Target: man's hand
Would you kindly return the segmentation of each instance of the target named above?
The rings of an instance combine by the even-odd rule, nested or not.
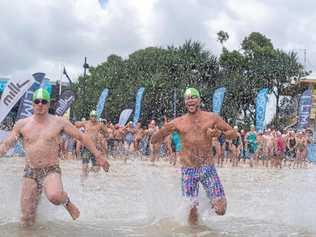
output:
[[[106,159],[102,158],[102,157],[100,154],[97,158],[96,156],[97,164],[97,165],[103,168],[105,172],[108,172],[109,170],[110,165]]]
[[[208,128],[207,131],[207,136],[210,137],[219,137],[221,133],[221,131],[217,129],[217,127],[215,124],[214,128]]]

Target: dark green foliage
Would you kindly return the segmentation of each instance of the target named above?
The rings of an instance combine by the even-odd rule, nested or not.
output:
[[[89,74],[85,77],[80,77],[74,87],[79,98],[74,105],[74,114],[77,119],[88,116],[90,110],[95,109],[98,98],[104,88],[108,88],[110,92],[107,100],[103,117],[117,123],[121,110],[128,108],[134,109],[136,91],[140,87],[145,87],[142,109],[141,121],[145,123],[152,119],[161,120],[164,114],[170,118],[173,117],[173,106],[174,90],[176,91],[177,97],[176,103],[178,116],[184,113],[183,94],[186,87],[195,87],[200,90],[204,109],[211,111],[211,96],[215,89],[222,86],[226,86],[227,90],[222,113],[225,119],[234,125],[240,118],[247,123],[254,123],[255,115],[255,100],[258,90],[263,87],[267,87],[276,95],[278,102],[282,94],[288,94],[289,88],[293,96],[298,89],[292,84],[303,75],[304,71],[294,52],[286,53],[278,49],[274,49],[270,39],[259,33],[255,32],[244,38],[241,44],[241,50],[228,51],[224,46],[219,60],[199,42],[189,40],[179,47],[171,46],[164,48],[151,47],[136,51],[124,59],[116,55],[109,56],[105,62],[89,69]],[[219,42],[223,44],[229,37],[226,32],[221,31],[217,34]],[[280,106],[288,104],[278,104],[277,112],[280,113]],[[276,122],[279,120],[277,115]]]

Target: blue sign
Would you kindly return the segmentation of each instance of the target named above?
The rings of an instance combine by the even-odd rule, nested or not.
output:
[[[214,113],[218,113],[219,114],[221,110],[222,105],[223,103],[226,90],[225,86],[220,88],[216,89],[213,95],[213,101],[212,99],[213,105],[213,111]]]
[[[302,95],[301,94],[299,105],[299,114],[298,129],[301,130],[307,128],[309,124],[309,119],[312,106],[312,94],[311,90],[307,89],[307,91],[306,89]]]
[[[119,125],[122,127],[125,126],[125,125],[127,122],[133,110],[131,109],[126,109],[122,111],[120,115],[119,121]]]
[[[308,144],[307,149],[308,156],[308,160],[312,162],[316,162],[316,144]]]
[[[106,87],[102,92],[99,98],[96,110],[97,115],[97,119],[99,119],[100,118],[104,108],[107,96],[108,96],[109,91]]]
[[[266,88],[262,89],[261,89],[258,94],[256,100],[256,129],[259,133],[260,132],[264,130],[264,122],[265,118],[266,106],[268,98],[267,93],[268,93],[268,89]]]
[[[139,88],[136,96],[135,111],[134,110],[133,126],[135,127],[140,117],[141,109],[141,104],[144,91],[145,90],[144,87],[140,87],[142,88]]]

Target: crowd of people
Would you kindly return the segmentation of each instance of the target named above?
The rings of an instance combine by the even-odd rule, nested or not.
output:
[[[192,203],[187,222],[194,225],[198,224],[198,208],[199,182],[203,186],[210,203],[210,208],[215,210],[217,215],[224,215],[227,207],[227,201],[224,189],[216,170],[216,165],[220,167],[229,165],[235,167],[241,164],[252,167],[261,165],[265,167],[278,168],[285,166],[296,168],[302,168],[306,166],[307,144],[311,141],[309,132],[303,131],[298,132],[290,131],[282,132],[268,129],[264,133],[255,131],[255,127],[251,126],[250,132],[238,131],[238,127],[232,127],[216,114],[200,110],[201,100],[199,91],[194,88],[187,88],[184,94],[184,101],[187,113],[170,121],[165,116],[163,126],[158,127],[155,120],[151,120],[146,128],[142,127],[140,123],[134,124],[130,122],[123,126],[104,121],[98,121],[96,111],[91,111],[88,120],[83,119],[72,124],[68,119],[49,114],[50,94],[44,89],[37,89],[33,95],[33,115],[27,118],[18,120],[9,135],[0,143],[0,157],[6,153],[19,139],[23,139],[23,145],[25,153],[25,167],[23,177],[21,199],[22,225],[29,226],[35,223],[36,211],[40,196],[43,190],[48,200],[55,205],[63,205],[74,220],[80,217],[80,211],[70,200],[69,195],[63,189],[59,159],[82,159],[82,177],[86,178],[91,170],[96,172],[102,168],[105,172],[109,172],[110,164],[108,158],[128,160],[131,156],[142,159],[147,159],[154,163],[163,157],[173,165],[179,164],[181,168],[181,188],[183,197]]]
[[[211,152],[218,167],[236,167],[240,166],[278,168],[286,167],[291,168],[303,168],[308,166],[307,154],[308,154],[307,146],[312,140],[312,133],[308,130],[297,131],[291,130],[286,130],[282,132],[274,129],[267,129],[263,132],[256,132],[255,126],[251,125],[249,132],[243,129],[239,130],[236,125],[234,128],[238,136],[231,140],[227,139],[221,134],[217,137],[213,138]],[[160,129],[155,120],[151,120],[145,128],[139,122],[134,127],[132,121],[124,126],[103,120],[97,121],[95,111],[91,111],[89,121],[93,121],[103,128],[98,134],[96,138],[97,148],[103,153],[114,159],[124,159],[125,161],[130,157],[139,157],[144,160],[149,160],[153,163],[160,159],[168,161],[175,166],[177,162],[177,155],[181,150],[181,139],[178,133],[174,132],[166,137],[160,144],[151,144],[151,136]],[[82,159],[86,165],[88,160],[85,150],[80,143],[69,136],[64,136],[61,145],[61,157],[64,159]],[[83,124],[88,122],[83,120],[75,123],[81,132],[85,131]],[[164,117],[164,125],[168,122],[167,117]],[[92,166],[96,165],[92,158]],[[97,170],[93,166],[91,170]],[[87,169],[85,166],[85,174]]]

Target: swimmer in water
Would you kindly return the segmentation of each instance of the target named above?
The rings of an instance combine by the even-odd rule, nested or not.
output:
[[[79,209],[71,202],[67,193],[63,190],[63,186],[61,178],[61,170],[59,166],[58,153],[60,136],[62,132],[67,134],[83,143],[95,156],[97,160],[97,164],[107,170],[109,166],[106,160],[102,159],[100,154],[89,137],[83,135],[67,120],[62,117],[51,115],[48,112],[50,104],[50,96],[47,90],[43,89],[37,89],[33,95],[33,115],[27,118],[18,121],[9,135],[0,146],[0,156],[4,155],[12,145],[14,145],[18,138],[22,137],[24,141],[24,149],[26,154],[24,174],[22,183],[21,204],[21,211],[22,213],[21,222],[23,226],[29,226],[35,224],[36,211],[41,193],[43,189],[48,200],[55,205],[63,205],[74,220],[78,218],[80,214]]]
[[[90,113],[90,119],[86,121],[76,122],[75,125],[78,128],[84,128],[84,134],[88,136],[93,142],[94,146],[97,146],[99,133],[103,133],[104,137],[107,137],[108,134],[106,126],[102,123],[98,122],[96,118],[96,112],[97,111],[93,110]],[[91,153],[89,149],[85,146],[82,150],[82,177],[85,178],[88,176],[89,168],[89,164],[91,160],[92,165],[92,169],[93,171],[97,171],[99,166],[98,167],[96,158],[93,153]],[[102,153],[103,156],[105,156],[105,153]]]
[[[151,144],[161,143],[165,137],[177,131],[181,138],[181,150],[178,155],[181,164],[182,182],[182,192],[184,197],[192,201],[192,206],[189,213],[188,222],[193,225],[198,224],[198,203],[199,183],[202,184],[210,201],[210,208],[213,208],[218,215],[225,215],[227,205],[224,190],[216,171],[212,153],[210,152],[212,148],[212,141],[213,137],[218,137],[222,132],[226,139],[232,139],[237,137],[236,131],[225,122],[221,117],[214,113],[206,112],[200,110],[201,101],[200,94],[195,88],[187,88],[184,95],[185,105],[188,113],[169,122],[152,135]]]

